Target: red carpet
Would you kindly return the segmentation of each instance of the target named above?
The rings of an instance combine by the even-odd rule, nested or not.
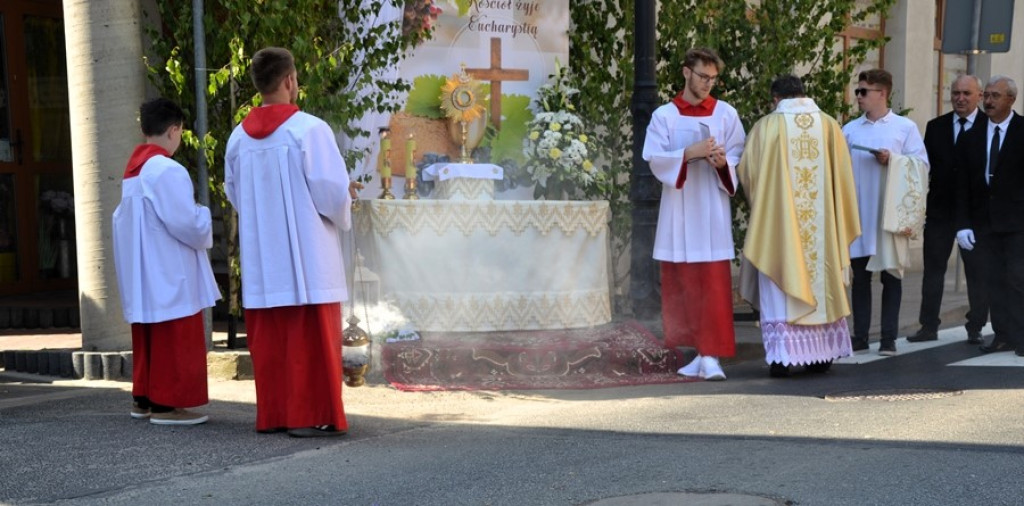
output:
[[[504,332],[423,333],[421,340],[385,344],[383,348],[384,377],[397,388],[406,391],[472,390],[577,389],[584,389],[692,381],[676,375],[675,371],[680,367],[674,354],[663,348],[656,337],[634,320],[585,329]]]

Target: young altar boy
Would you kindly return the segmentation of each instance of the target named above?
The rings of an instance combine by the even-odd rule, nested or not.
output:
[[[178,105],[162,97],[145,102],[140,109],[140,123],[145,142],[136,147],[129,160],[122,180],[122,200],[113,214],[114,258],[124,318],[131,325],[133,357],[133,405],[130,416],[159,425],[192,425],[207,422],[208,416],[186,409],[208,403],[206,345],[202,310],[213,305],[220,297],[206,250],[213,246],[210,209],[195,203],[189,172],[171,157],[180,145],[185,113]]]

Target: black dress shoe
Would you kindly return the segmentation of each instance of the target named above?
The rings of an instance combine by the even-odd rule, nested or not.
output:
[[[811,373],[822,374],[827,372],[831,368],[832,364],[832,360],[822,362],[818,362],[806,365],[806,370]]]
[[[333,425],[326,425],[322,426],[318,426],[301,428],[288,429],[287,433],[289,436],[297,438],[309,438],[332,437],[338,437],[346,435],[346,431],[335,429]]]
[[[778,362],[774,362],[770,364],[770,369],[769,373],[770,377],[775,378],[782,378],[789,377],[790,375],[789,367],[782,364]]]
[[[1013,351],[1015,348],[1005,341],[994,341],[988,345],[983,345],[978,348],[984,354],[1000,352]]]
[[[921,328],[913,335],[907,337],[908,342],[920,342],[937,341],[937,333],[935,330],[931,330],[923,328]]]
[[[861,351],[869,349],[869,344],[867,339],[856,338],[852,338],[851,343],[852,351],[855,352]]]
[[[983,344],[983,339],[980,331],[974,331],[968,330],[967,344]]]

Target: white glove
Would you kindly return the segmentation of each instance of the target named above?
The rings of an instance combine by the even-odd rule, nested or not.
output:
[[[971,251],[973,249],[975,242],[975,237],[972,229],[964,229],[957,232],[956,239],[959,247],[967,251]]]

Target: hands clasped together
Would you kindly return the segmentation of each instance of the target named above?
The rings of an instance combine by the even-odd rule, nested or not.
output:
[[[726,152],[724,146],[718,145],[715,141],[714,137],[708,137],[708,138],[688,146],[685,150],[684,157],[687,160],[706,158],[711,165],[717,169],[721,169],[727,166]]]

